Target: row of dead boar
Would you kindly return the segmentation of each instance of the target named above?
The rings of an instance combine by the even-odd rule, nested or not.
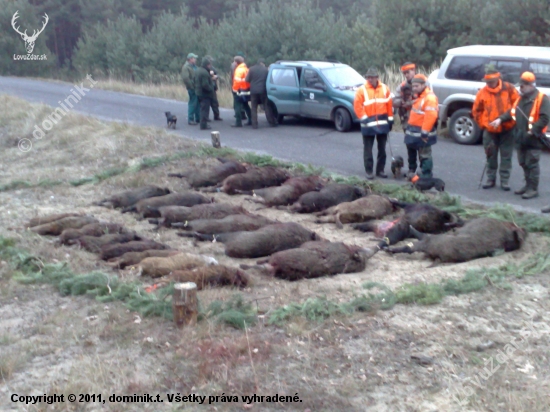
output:
[[[316,223],[335,223],[338,228],[350,223],[352,228],[364,232],[373,232],[379,242],[374,248],[364,248],[339,242],[329,242],[297,223],[282,223],[248,212],[241,206],[215,202],[213,198],[193,190],[177,193],[155,186],[147,186],[117,194],[94,204],[119,209],[123,212],[134,212],[158,228],[177,228],[179,236],[224,243],[226,255],[235,258],[262,258],[256,267],[278,278],[292,280],[363,271],[369,258],[382,249],[390,253],[404,253],[423,252],[433,259],[443,262],[462,262],[490,255],[499,250],[510,251],[520,249],[527,232],[511,223],[490,218],[478,218],[464,223],[454,215],[429,204],[405,204],[381,195],[366,193],[363,188],[345,184],[330,183],[318,176],[290,176],[288,170],[272,167],[252,167],[232,160],[218,159],[221,163],[215,167],[168,175],[186,179],[192,189],[200,189],[203,193],[218,192],[249,195],[248,200],[298,213],[314,213]],[[206,285],[222,285],[247,286],[248,278],[243,270],[218,264],[214,258],[173,250],[168,246],[142,237],[118,224],[101,222],[92,217],[73,214],[63,214],[31,219],[28,225],[37,234],[58,236],[62,244],[76,244],[120,268],[137,264],[142,274],[161,278],[157,283],[192,281],[202,288]],[[391,246],[407,238],[417,238],[417,242],[400,247]],[[398,218],[390,221],[378,220],[403,209]],[[252,266],[240,265],[245,270]]]

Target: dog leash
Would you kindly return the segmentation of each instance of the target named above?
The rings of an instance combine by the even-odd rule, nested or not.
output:
[[[391,132],[388,132],[388,145],[390,149],[390,154],[393,162],[394,160],[395,162],[395,158],[394,158],[391,144],[390,135]]]

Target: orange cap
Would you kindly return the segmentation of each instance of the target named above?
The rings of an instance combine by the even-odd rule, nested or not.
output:
[[[499,79],[501,75],[499,72],[494,73],[486,74],[485,75],[483,79],[485,81]]]
[[[423,74],[419,74],[421,73],[417,74],[413,77],[412,82],[422,83],[426,83],[428,80],[428,78]]]
[[[536,79],[535,75],[531,72],[529,72],[527,71],[522,74],[520,78],[524,83],[530,84],[535,82],[536,80]]]
[[[401,67],[401,71],[404,72],[412,69],[416,69],[416,67],[414,63],[409,63],[407,64],[406,64]]]

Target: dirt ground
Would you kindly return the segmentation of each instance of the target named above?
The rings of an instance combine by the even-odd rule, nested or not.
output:
[[[0,410],[166,411],[179,410],[326,411],[429,412],[442,411],[550,411],[549,365],[550,328],[548,272],[512,281],[510,290],[490,286],[481,292],[446,298],[434,306],[398,305],[389,311],[332,318],[319,323],[297,318],[280,327],[266,324],[270,313],[283,305],[321,296],[344,302],[363,292],[361,285],[374,280],[395,290],[405,283],[429,282],[462,277],[467,269],[520,261],[534,253],[548,250],[548,238],[533,233],[520,251],[460,264],[429,267],[433,263],[420,254],[392,256],[379,252],[368,263],[365,272],[294,282],[275,280],[253,270],[249,271],[251,283],[246,289],[214,288],[198,292],[202,307],[215,300],[227,300],[238,293],[258,308],[259,322],[243,332],[205,319],[194,328],[178,329],[164,318],[142,318],[119,302],[103,304],[85,297],[61,297],[50,285],[23,285],[12,279],[12,270],[6,262],[0,262]],[[196,143],[158,130],[106,123],[70,114],[39,142],[31,137],[33,124],[51,109],[0,95],[0,183],[18,180],[36,182],[46,179],[70,180],[93,175],[110,167],[131,166],[144,157],[195,149]],[[228,258],[221,243],[195,242],[176,236],[176,230],[164,229],[156,232],[146,220],[138,221],[134,215],[90,205],[94,201],[142,184],[156,184],[178,192],[188,189],[185,179],[167,178],[168,173],[214,164],[217,160],[190,158],[150,169],[115,176],[98,183],[74,187],[67,184],[4,191],[0,193],[0,236],[18,239],[18,246],[27,249],[48,262],[67,261],[76,274],[98,270],[151,284],[151,279],[138,277],[133,269],[115,272],[89,252],[56,244],[54,238],[38,236],[22,228],[31,217],[64,212],[84,212],[103,220],[120,223],[140,234],[180,250],[212,256],[226,265],[252,264],[254,260]],[[314,223],[312,215],[296,215],[280,210],[262,208],[243,197],[214,193],[215,201],[243,205],[246,209],[282,222],[296,221],[327,239],[367,247],[377,244],[369,234]],[[12,400],[12,396],[67,394],[140,395],[147,393],[162,398],[163,403],[66,403],[26,405]],[[299,402],[242,402],[241,395],[284,395],[299,398]],[[206,395],[205,404],[168,401],[168,395]],[[17,148],[18,141],[26,137],[33,141],[33,148],[25,153]],[[225,396],[238,396],[238,402],[226,402]],[[208,396],[220,396],[209,404]]]

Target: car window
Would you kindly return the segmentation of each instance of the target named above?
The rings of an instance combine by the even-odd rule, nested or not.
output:
[[[491,60],[490,64],[494,65],[497,70],[501,73],[501,78],[505,81],[514,84],[518,84],[520,76],[523,71],[523,61]]]
[[[320,83],[324,85],[324,82],[316,71],[309,69],[304,69],[303,72],[303,83],[305,87],[310,88],[315,88],[315,85]]]
[[[529,70],[535,74],[537,86],[542,87],[546,87],[550,88],[550,62],[529,62]]]
[[[472,81],[481,81],[484,76],[484,69],[487,59],[483,57],[465,56],[455,56],[451,62],[446,72],[445,77],[449,79]]]
[[[294,69],[288,68],[273,68],[271,75],[271,81],[274,85],[283,86],[298,87],[297,83]]]
[[[321,70],[322,73],[331,85],[335,88],[346,89],[351,89],[360,86],[364,84],[366,80],[357,71],[352,68],[348,66],[340,66],[338,67],[322,69]]]

